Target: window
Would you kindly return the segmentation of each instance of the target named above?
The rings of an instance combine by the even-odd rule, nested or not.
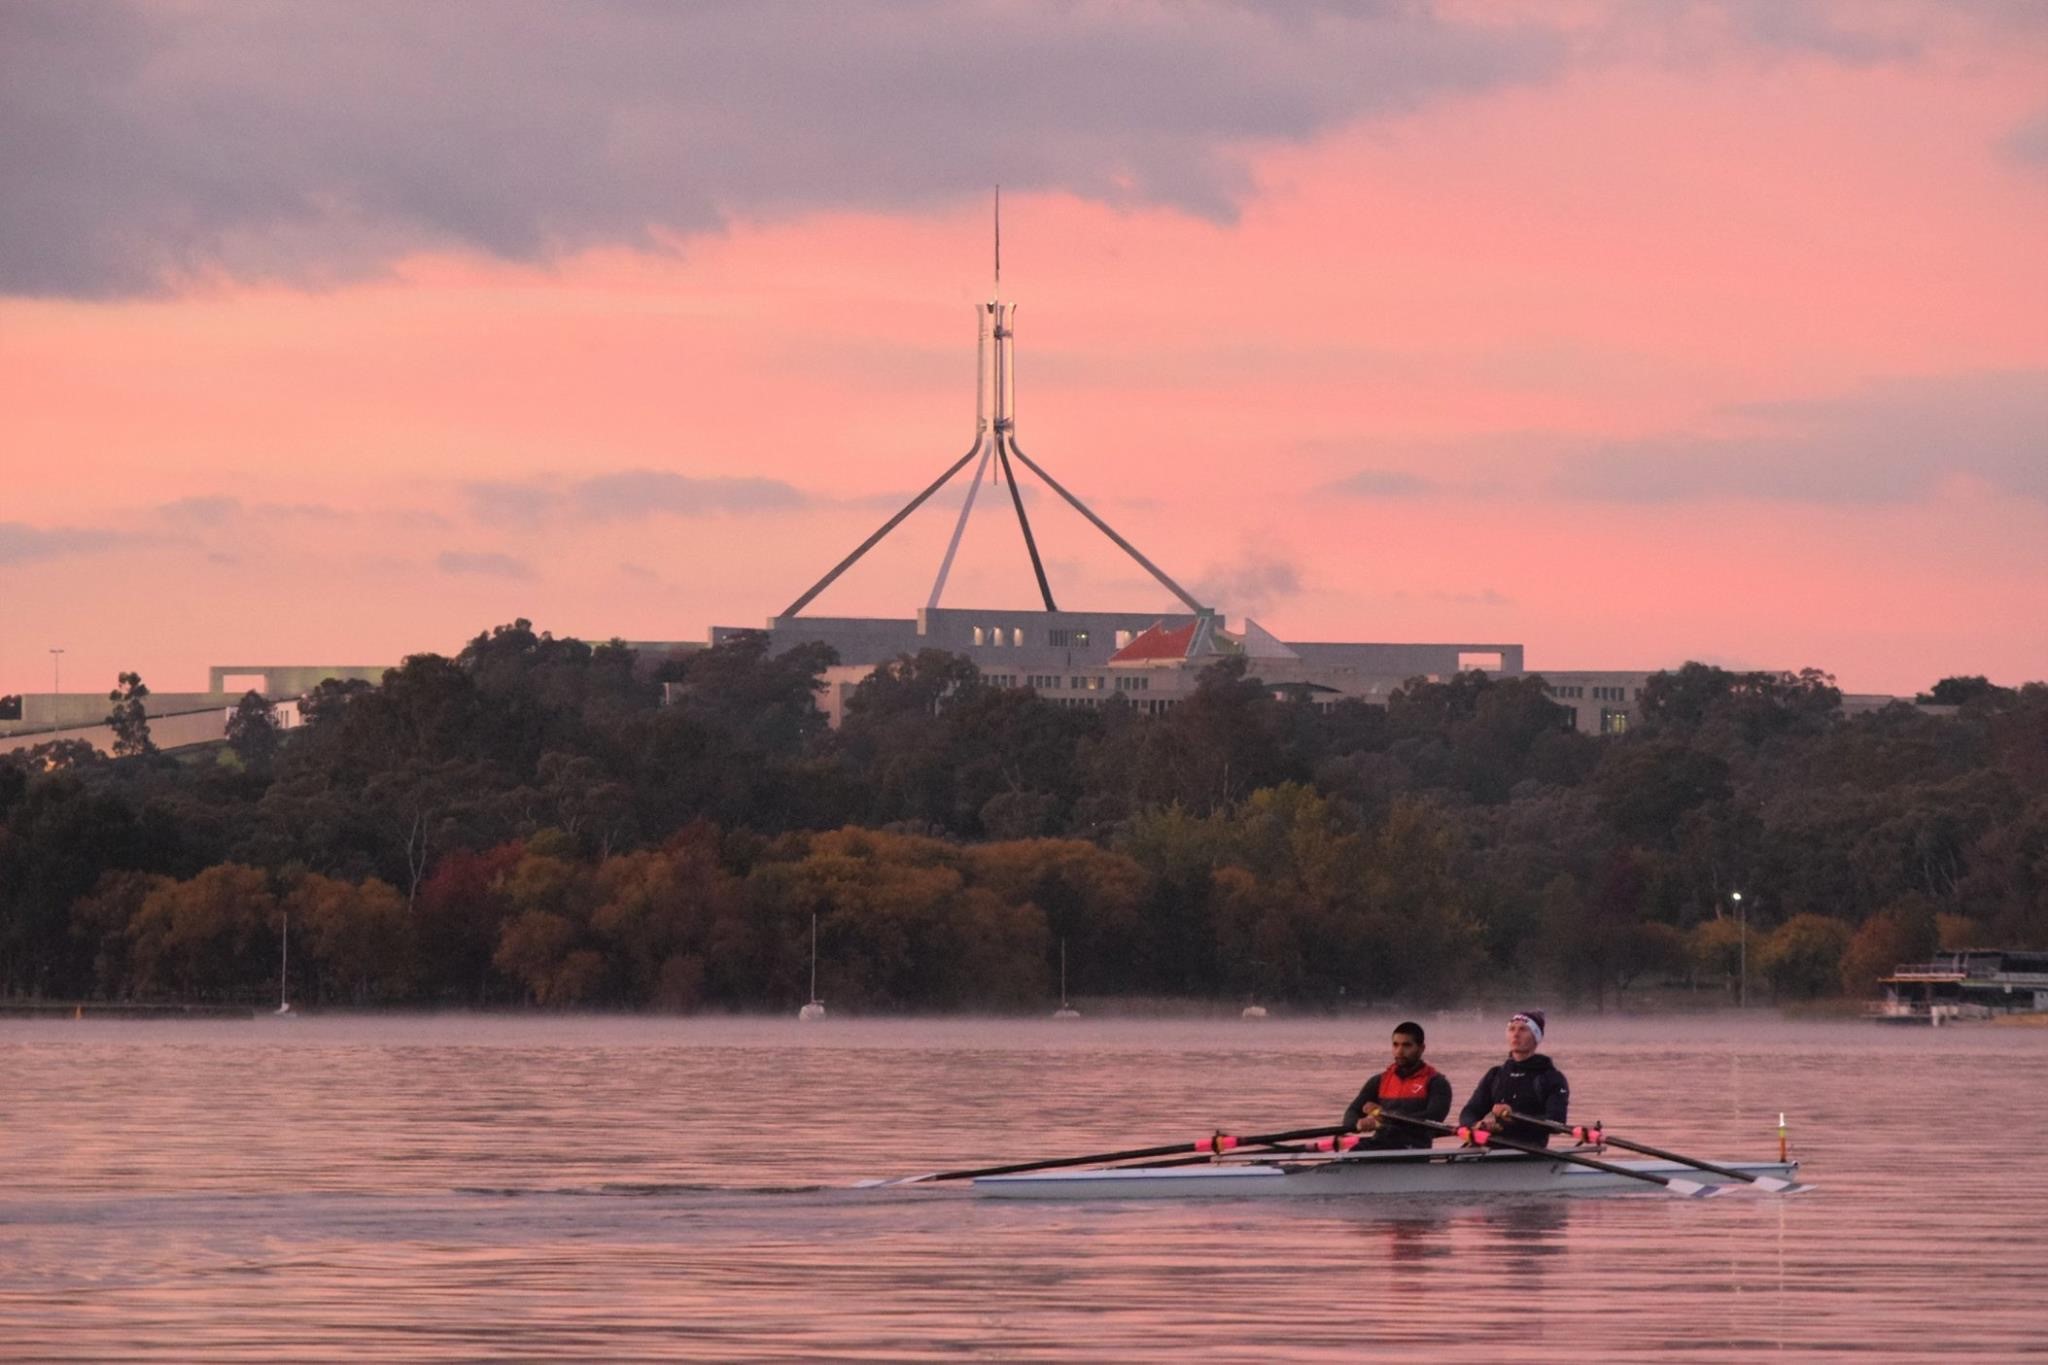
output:
[[[1629,719],[1626,712],[1602,708],[1600,722],[1600,733],[1607,735],[1624,735],[1629,729]]]
[[[1503,654],[1499,651],[1461,651],[1458,656],[1458,671],[1481,670],[1491,672],[1499,672],[1503,667]]]
[[[1011,640],[1013,647],[1022,647],[1024,643],[1024,633],[1022,627],[1014,627],[1011,632],[1012,639]]]
[[[1048,630],[1048,644],[1053,647],[1066,648],[1086,648],[1089,643],[1089,634],[1087,630],[1065,629]],[[1022,643],[1020,631],[1017,642]]]
[[[977,626],[972,629],[973,644],[978,647],[982,646],[986,644],[986,633],[983,627]]]
[[[1129,645],[1134,637],[1134,632],[1126,629],[1119,629],[1114,632],[1115,648],[1121,649]]]
[[[1115,684],[1117,690],[1126,692],[1149,690],[1150,677],[1140,676],[1116,677]]]

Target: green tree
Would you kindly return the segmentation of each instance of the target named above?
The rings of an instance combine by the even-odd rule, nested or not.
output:
[[[1937,704],[1958,706],[1980,701],[2002,701],[2016,696],[2014,689],[2000,687],[1981,675],[1946,677],[1937,682],[1922,699]]]
[[[227,723],[225,737],[230,748],[247,768],[253,771],[268,773],[281,740],[275,704],[255,690],[248,690],[238,701]]]
[[[107,723],[114,735],[112,750],[115,757],[132,757],[152,754],[158,751],[151,738],[145,700],[151,693],[138,673],[124,672],[119,675],[117,688],[109,692],[108,699],[113,705],[107,717]]]

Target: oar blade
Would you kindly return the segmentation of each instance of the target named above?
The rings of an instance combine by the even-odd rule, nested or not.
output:
[[[1692,1199],[1712,1198],[1723,1192],[1724,1186],[1710,1185],[1674,1177],[1665,1181],[1665,1188],[1670,1192],[1681,1197]]]
[[[1755,1176],[1751,1182],[1756,1189],[1783,1195],[1802,1193],[1809,1191],[1812,1186],[1791,1180],[1768,1176]]]
[[[871,1178],[855,1182],[852,1188],[859,1189],[879,1188],[924,1183],[935,1179],[939,1173],[933,1172],[897,1178]]]

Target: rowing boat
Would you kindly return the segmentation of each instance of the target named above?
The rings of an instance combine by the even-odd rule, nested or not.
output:
[[[1733,1183],[1729,1177],[1670,1160],[1614,1160],[1607,1163],[1633,1173],[1628,1176],[1544,1156],[1502,1151],[1459,1149],[1357,1152],[1333,1156],[1247,1156],[1195,1165],[1129,1166],[985,1176],[971,1182],[976,1195],[1012,1199],[1115,1199],[1537,1194],[1575,1195],[1649,1189],[1642,1176],[1684,1177],[1703,1186]],[[1746,1176],[1793,1180],[1798,1161],[1727,1162],[1717,1165]],[[1563,1149],[1581,1157],[1603,1151],[1595,1146]]]

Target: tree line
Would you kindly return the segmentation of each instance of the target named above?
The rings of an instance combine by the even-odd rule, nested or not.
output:
[[[1597,739],[1574,732],[1537,677],[1416,679],[1379,706],[1348,700],[1323,708],[1263,686],[1240,659],[1211,666],[1185,703],[1154,717],[1120,702],[1072,710],[983,679],[969,660],[929,650],[885,665],[853,692],[842,728],[829,730],[812,698],[831,651],[809,646],[774,655],[757,635],[654,664],[621,644],[557,639],[522,620],[480,634],[455,656],[417,655],[376,683],[328,681],[302,702],[302,725],[282,732],[261,696],[244,697],[222,746],[162,755],[149,742],[135,674],[111,698],[126,727],[120,758],[53,744],[0,760],[0,992],[49,999],[256,1000],[276,991],[279,936],[291,933],[294,999],[335,1005],[533,1005],[675,1009],[793,1007],[808,989],[808,926],[818,918],[821,994],[851,1009],[1026,1008],[1049,996],[1065,942],[1074,993],[1287,1001],[1306,1008],[1449,1001],[1512,987],[1548,988],[1594,1003],[1654,981],[1723,992],[1745,956],[1753,989],[1787,997],[1868,992],[1882,970],[1947,945],[2048,946],[2048,687],[1943,678],[1928,695],[1957,708],[1945,718],[1905,705],[1847,719],[1825,674],[1734,673],[1695,663],[1651,678],[1632,734]]]

